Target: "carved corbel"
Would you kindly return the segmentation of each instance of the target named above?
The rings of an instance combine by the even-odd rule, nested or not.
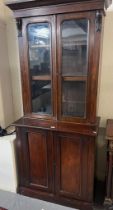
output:
[[[102,24],[102,13],[99,11],[97,11],[96,14],[95,25],[96,23],[96,32],[101,32]]]
[[[17,18],[16,21],[16,23],[18,31],[18,37],[22,37],[22,19],[21,18]]]

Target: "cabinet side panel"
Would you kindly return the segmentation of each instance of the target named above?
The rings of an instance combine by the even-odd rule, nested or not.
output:
[[[31,183],[37,184],[40,185],[46,186],[48,185],[47,180],[48,180],[47,167],[47,147],[46,136],[42,133],[28,133],[29,151],[30,157],[29,155],[30,161],[30,175]]]

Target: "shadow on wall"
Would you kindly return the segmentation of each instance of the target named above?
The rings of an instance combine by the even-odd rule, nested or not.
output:
[[[2,18],[0,16],[0,49],[3,49],[1,50],[0,51],[0,126],[1,124],[4,128],[5,127],[11,123],[14,119],[13,110],[12,90],[11,89],[11,80],[9,67],[8,50],[7,45],[6,28],[5,21],[3,21],[3,15]]]
[[[103,45],[102,49],[101,68],[100,82],[99,99],[99,103],[98,116],[101,116],[101,127],[105,127],[106,121],[107,119],[112,118],[113,118],[113,10],[109,12],[108,11],[105,18],[104,29]]]
[[[7,7],[5,7],[6,26],[6,31],[7,37],[6,37],[8,45],[8,52],[9,64],[11,80],[12,88],[13,104],[14,116],[14,120],[16,120],[23,116],[23,112],[22,97],[21,83],[20,68],[19,54],[18,37],[16,25],[16,22],[13,15],[12,11]]]

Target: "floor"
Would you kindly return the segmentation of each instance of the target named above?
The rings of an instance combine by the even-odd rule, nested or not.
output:
[[[0,207],[3,207],[9,210],[73,210],[73,208],[66,207],[59,205],[40,200],[27,197],[14,193],[9,192],[0,190]],[[101,206],[96,206],[95,205],[94,210],[107,210],[107,208],[105,208],[100,205]]]
[[[5,208],[9,210],[51,210],[49,209],[54,210],[72,210],[72,208],[69,208],[58,205],[51,203],[50,203],[36,199],[30,198],[24,196],[9,192],[3,191],[0,190],[0,206]]]

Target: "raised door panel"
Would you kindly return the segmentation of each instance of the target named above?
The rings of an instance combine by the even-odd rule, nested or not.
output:
[[[29,156],[30,172],[30,179],[31,183],[35,184],[39,186],[43,186],[47,187],[48,185],[48,172],[47,163],[48,159],[47,154],[47,141],[46,137],[44,133],[28,133],[29,152]]]
[[[61,161],[60,159],[61,163],[61,188],[63,192],[66,192],[74,194],[75,192],[78,196],[80,193],[80,149],[79,142],[73,142],[72,140],[68,141],[66,137],[63,137],[61,142],[60,143]],[[75,191],[76,188],[76,193]],[[69,178],[70,176],[70,180]]]
[[[92,201],[93,197],[93,189],[94,169],[94,141],[90,141],[90,138],[88,139],[84,137],[78,136],[80,135],[62,134],[57,135],[55,136],[56,148],[56,192],[58,197],[60,196],[63,198],[73,198],[85,200],[90,201]]]
[[[22,149],[20,164],[24,171],[22,174],[22,186],[28,187],[32,189],[40,190],[45,191],[52,192],[53,188],[53,173],[54,175],[53,168],[53,141],[50,133],[45,131],[34,129],[24,129],[24,134],[23,134],[20,136],[21,140],[21,151]],[[25,181],[25,182],[23,181],[24,179]]]

